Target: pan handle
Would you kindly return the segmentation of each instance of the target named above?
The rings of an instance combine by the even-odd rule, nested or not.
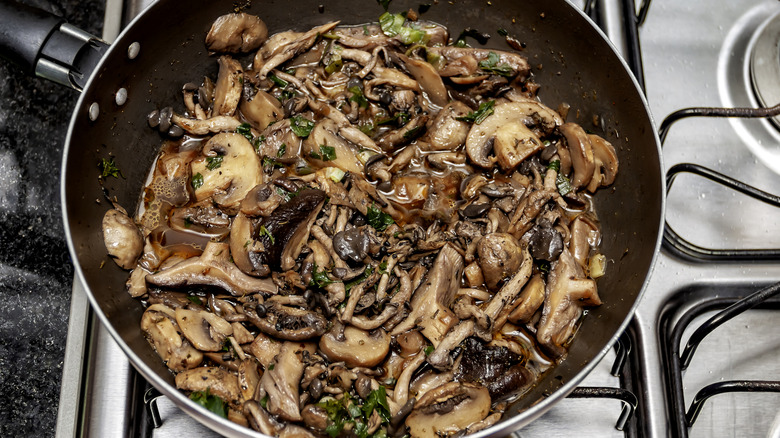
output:
[[[104,41],[76,27],[66,23],[64,19],[42,10],[8,0],[0,0],[0,56],[19,66],[26,72],[81,91],[108,46]]]

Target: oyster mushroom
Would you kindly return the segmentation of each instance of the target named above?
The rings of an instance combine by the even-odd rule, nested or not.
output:
[[[497,160],[504,171],[512,170],[527,158],[544,148],[541,140],[526,126],[525,122],[528,117],[528,107],[526,103],[508,102],[495,104],[493,114],[487,117],[482,123],[473,125],[466,140],[466,151],[473,163],[485,168],[491,168]],[[496,156],[490,157],[491,151]]]
[[[430,144],[432,150],[454,150],[464,144],[468,135],[470,127],[468,123],[457,119],[465,116],[470,112],[470,108],[465,104],[457,100],[449,103],[438,113],[433,121],[429,124],[426,134],[423,139]]]
[[[272,338],[261,332],[257,334],[254,340],[248,349],[251,354],[257,358],[262,366],[267,369],[272,362],[274,358],[280,351],[282,343]]]
[[[328,326],[328,319],[316,312],[291,306],[272,298],[256,308],[247,307],[243,308],[249,320],[263,332],[280,339],[299,341],[310,339],[324,334]]]
[[[311,343],[285,342],[281,347],[279,354],[275,357],[274,361],[265,371],[260,380],[258,394],[261,398],[267,395],[267,412],[289,421],[301,421],[299,402],[299,387],[304,368],[303,360],[305,356],[313,355],[316,351],[316,345]]]
[[[222,207],[227,209],[236,210],[250,190],[262,182],[262,170],[260,161],[252,145],[243,135],[235,133],[221,133],[211,138],[202,149],[202,156],[192,161],[190,165],[193,178],[200,174],[201,185],[195,188],[195,197],[199,202],[209,198]]]
[[[255,392],[260,380],[260,376],[258,369],[257,361],[252,358],[248,358],[240,362],[237,374],[238,380],[238,385],[244,400],[251,400],[254,396]]]
[[[258,241],[254,239],[254,228],[251,219],[241,212],[239,212],[234,219],[230,231],[230,252],[233,260],[237,267],[243,272],[249,275],[259,277],[268,275],[270,271],[267,265],[263,263],[261,258],[258,254],[265,251],[265,247]]]
[[[235,53],[248,52],[256,49],[265,42],[268,36],[268,30],[266,25],[259,17],[241,12],[243,13],[233,13],[224,15],[217,18],[212,25],[205,39],[205,43],[209,51]]]
[[[358,150],[354,145],[337,134],[339,128],[335,121],[329,120],[320,121],[316,124],[309,137],[303,143],[303,147],[302,154],[311,162],[316,166],[325,167],[329,166],[338,168],[346,172],[350,172],[361,175],[364,165],[358,156]],[[327,148],[332,148],[332,154],[327,150],[323,150],[323,146]]]
[[[223,348],[226,338],[233,333],[233,329],[230,323],[213,313],[203,310],[199,311],[180,308],[175,309],[176,320],[183,335],[197,348],[202,351],[219,351]]]
[[[187,340],[182,338],[179,334],[174,310],[162,304],[152,304],[145,311],[141,320],[141,329],[157,353],[170,369],[174,371],[181,371],[197,367],[202,362],[203,356],[201,352],[191,346]]]
[[[172,114],[171,121],[184,130],[187,134],[202,135],[206,135],[212,133],[216,133],[235,130],[242,124],[239,120],[231,116],[216,116],[206,119],[192,119],[176,114]]]
[[[614,182],[618,169],[618,158],[615,150],[612,144],[599,136],[594,134],[589,134],[588,137],[591,144],[594,157],[595,165],[593,177],[587,187],[587,191],[594,192],[600,187],[605,187],[610,185]]]
[[[266,263],[273,268],[279,267],[283,272],[292,269],[305,244],[308,239],[311,227],[325,201],[325,194],[322,190],[306,189],[300,191],[294,198],[276,208],[271,215],[263,219],[258,228],[263,233],[255,238],[261,241],[267,251],[258,254],[262,263]]]
[[[285,44],[279,46],[275,54],[266,60],[262,59],[258,60],[258,56],[262,56],[259,51],[255,59],[253,68],[258,71],[259,77],[263,79],[275,68],[281,64],[308,49],[313,45],[320,35],[327,33],[339,23],[337,20],[314,28]]]
[[[439,56],[443,56],[446,62],[444,66],[439,69],[440,74],[452,76],[463,73],[455,71],[451,74],[444,72],[451,63],[455,62],[464,57],[472,58],[478,62],[483,61],[487,61],[491,54],[498,55],[497,66],[506,65],[512,69],[512,76],[519,76],[524,77],[528,75],[530,71],[530,66],[527,60],[524,56],[514,53],[496,50],[492,49],[464,48],[452,46],[443,46],[441,47],[427,47],[428,52]],[[468,74],[474,73],[470,71]]]
[[[545,294],[545,284],[540,274],[535,274],[529,281],[523,289],[523,290],[514,303],[516,306],[508,313],[507,318],[510,322],[517,324],[528,323],[536,312],[544,302]]]
[[[399,53],[392,53],[393,59],[399,61],[411,74],[418,83],[421,91],[432,103],[440,108],[448,104],[448,94],[440,76],[436,70],[430,63],[409,57]]]
[[[595,164],[591,142],[584,130],[578,124],[572,123],[567,123],[559,127],[565,138],[574,173],[571,182],[574,187],[579,188],[586,186],[590,182],[594,175],[595,169]]]
[[[238,380],[236,376],[228,371],[218,367],[201,367],[183,371],[176,375],[175,380],[177,388],[188,391],[208,391],[212,394],[219,397],[229,404],[235,409],[240,409],[244,400],[239,389]]]
[[[239,110],[242,116],[256,129],[263,130],[272,123],[281,120],[284,116],[284,111],[279,101],[270,94],[262,90],[258,90],[255,95],[250,98],[242,99],[239,105]]]
[[[269,279],[259,279],[248,276],[239,270],[230,260],[229,246],[225,243],[209,242],[201,256],[188,259],[165,270],[146,276],[147,282],[154,285],[168,287],[178,287],[202,285],[218,287],[236,296],[260,292],[274,294],[278,291],[276,285]]]
[[[570,226],[571,236],[569,247],[571,254],[580,266],[584,268],[588,265],[588,258],[590,254],[591,248],[598,245],[601,237],[598,222],[587,214],[579,214],[572,222]]]
[[[486,283],[489,289],[495,289],[506,277],[515,273],[519,267],[523,259],[522,250],[516,239],[512,235],[503,233],[492,233],[483,237],[477,245],[477,251],[479,258],[479,264]]]
[[[219,67],[219,71],[214,93],[212,115],[231,116],[235,113],[242,95],[243,85],[243,70],[240,63],[229,56],[223,55],[218,59]]]
[[[570,339],[585,306],[596,306],[601,304],[596,285],[594,280],[585,278],[582,268],[576,262],[568,249],[564,249],[549,275],[544,306],[537,330],[537,339],[541,346],[555,357],[561,357],[565,352],[565,345]]]
[[[144,246],[144,241],[143,236],[138,228],[123,209],[109,209],[102,219],[103,237],[104,243],[109,256],[115,261],[117,265],[124,269],[133,269],[139,256],[140,256]]]
[[[380,328],[370,333],[366,331],[350,326],[345,327],[336,323],[333,328],[320,338],[319,345],[320,351],[332,362],[344,361],[348,367],[365,367],[370,368],[376,366],[383,361],[389,351],[390,343],[390,338],[385,331]]]
[[[488,389],[480,385],[465,383],[451,382],[433,389],[427,392],[417,400],[414,408],[407,418],[405,422],[412,436],[423,438],[433,438],[450,435],[465,430],[468,434],[468,427],[482,420],[489,414],[491,406],[491,399]]]

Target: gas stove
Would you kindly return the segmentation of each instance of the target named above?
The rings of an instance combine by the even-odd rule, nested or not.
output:
[[[780,4],[774,0],[645,0],[640,6],[632,0],[587,0],[574,3],[587,11],[613,41],[643,85],[655,120],[665,130],[663,155],[669,188],[665,240],[643,299],[631,324],[612,353],[607,356],[573,394],[542,417],[513,435],[524,438],[537,436],[620,437],[633,436],[780,437],[780,339],[773,330],[780,321],[778,287],[771,286],[780,280],[779,198],[759,191],[780,192],[780,119],[711,117],[712,115],[740,113],[732,110],[700,109],[678,112],[691,107],[770,107],[780,102]],[[134,372],[107,332],[91,317],[82,286],[75,281],[57,436],[216,436],[158,394]],[[131,17],[140,3],[106,9]],[[757,293],[767,300],[739,301]],[[120,21],[114,16],[107,27],[117,29]],[[702,330],[712,326],[712,334],[700,337]],[[689,339],[703,339],[686,348]],[[705,114],[707,117],[686,117],[691,114]]]

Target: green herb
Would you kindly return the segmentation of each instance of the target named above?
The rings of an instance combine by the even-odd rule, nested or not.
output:
[[[247,240],[244,245],[244,248],[247,248],[251,242],[251,240]]]
[[[207,166],[206,166],[208,170],[214,170],[222,166],[223,158],[222,156],[216,156],[214,157],[208,157],[206,158],[207,162]]]
[[[289,75],[294,76],[296,71],[294,68],[290,68],[286,70],[285,69],[285,73]]]
[[[337,157],[335,147],[324,145],[320,145],[319,147],[321,156],[323,161],[332,161],[336,159]]]
[[[263,166],[266,167],[280,168],[284,167],[284,165],[275,159],[271,157],[265,156],[263,159]]]
[[[391,417],[389,405],[387,400],[385,387],[380,385],[378,389],[371,391],[365,403],[362,407],[362,411],[367,419],[370,418],[372,413],[376,410],[383,422],[389,422]]]
[[[362,26],[364,35],[370,35],[367,25],[363,24],[365,25]]]
[[[235,132],[242,135],[246,138],[251,142],[255,139],[254,138],[251,132],[251,126],[247,123],[243,123],[237,127]]]
[[[362,124],[358,125],[358,129],[362,132],[370,137],[374,134],[375,128],[374,124],[370,122],[369,122]]]
[[[368,108],[369,104],[368,100],[365,97],[362,90],[356,85],[348,88],[347,90],[353,94],[348,100],[355,102],[362,108]]]
[[[503,28],[499,28],[497,31],[498,34],[505,37],[508,35],[508,31],[507,30]]]
[[[193,222],[190,217],[185,217],[184,220],[184,226],[185,228],[189,228],[192,226]]]
[[[560,160],[553,160],[555,161],[552,161],[547,165],[547,169],[550,169],[555,171],[558,172],[560,171]]]
[[[468,122],[472,122],[478,125],[482,123],[486,118],[494,113],[494,109],[495,101],[491,100],[480,104],[476,112],[471,112],[465,116],[461,117],[457,117],[456,120],[464,121]]]
[[[288,90],[284,90],[281,94],[281,100],[283,101],[288,100],[294,97],[295,95],[296,94],[292,91]],[[276,122],[272,122],[272,124],[274,123]]]
[[[265,409],[267,409],[267,405],[269,398],[270,397],[266,394],[260,401],[259,404]]]
[[[425,355],[428,356],[432,353],[434,352],[435,348],[431,345],[425,347],[424,352]]]
[[[515,72],[507,63],[497,64],[500,60],[500,56],[494,52],[490,51],[488,55],[487,59],[479,62],[478,64],[481,69],[490,72],[503,76],[509,77]]]
[[[275,75],[271,73],[267,75],[267,77],[278,86],[283,89],[287,87],[288,86],[288,82],[284,80],[281,79]]]
[[[273,364],[272,362],[270,365],[269,363],[268,369],[269,371],[274,370],[275,366],[274,362]]]
[[[388,424],[390,420],[390,413],[385,387],[381,386],[376,390],[372,391],[367,398],[365,403],[361,405],[346,392],[341,400],[330,397],[323,398],[317,405],[325,411],[328,417],[328,424],[325,432],[332,438],[340,435],[347,424],[352,424],[352,433],[359,438],[369,438],[368,425],[373,413],[377,412],[383,424]],[[386,431],[381,427],[371,438],[386,438]]]
[[[299,114],[291,118],[291,129],[295,135],[299,137],[304,138],[308,137],[313,129],[315,124],[313,121],[309,120]]]
[[[271,243],[271,245],[275,245],[275,240],[273,236],[267,228],[264,225],[260,227],[260,233],[261,237],[263,235],[267,236]]]
[[[400,41],[404,44],[415,44],[427,42],[428,36],[424,31],[415,28],[410,25],[405,26],[406,17],[401,14],[393,14],[386,12],[379,17],[380,28],[385,35],[392,37],[397,36]]]
[[[101,169],[102,176],[105,177],[111,176],[118,179],[121,175],[123,179],[124,177],[114,162],[114,158],[107,159],[103,158],[99,166]]]
[[[309,283],[311,287],[323,288],[335,282],[329,278],[325,270],[319,271],[316,263],[314,263],[312,271],[312,278]]]
[[[187,299],[194,304],[199,305],[203,305],[203,303],[200,297],[194,296],[189,296],[188,294]]]
[[[349,281],[344,283],[347,294],[353,287],[367,279],[371,275],[373,271],[373,266],[368,266],[363,272],[360,276],[356,277]]]
[[[394,221],[390,215],[384,212],[373,204],[367,208],[367,220],[369,224],[378,231],[383,231],[390,225],[394,224]]]
[[[260,147],[260,144],[265,141],[266,137],[263,135],[260,136],[254,139],[253,144],[255,151],[258,152]]]
[[[318,153],[314,151],[311,151],[309,154],[310,157],[316,159],[321,160],[322,158],[322,156]]]
[[[282,143],[277,153],[277,157],[280,158],[284,156],[287,147],[285,143]]]
[[[565,175],[558,173],[556,180],[556,185],[559,192],[563,196],[564,196],[573,191],[573,187],[572,187],[569,179]]]
[[[191,183],[192,186],[194,190],[197,190],[204,184],[203,177],[200,173],[196,173],[196,174],[192,176]]]
[[[410,139],[415,137],[423,127],[423,125],[422,125],[415,127],[404,132],[403,137],[406,140]]]
[[[221,398],[210,393],[208,389],[205,391],[195,391],[190,394],[189,398],[208,410],[217,414],[224,418],[227,418],[227,405]]]
[[[388,273],[387,268],[387,261],[382,261],[379,265],[378,267],[380,275],[381,274],[383,274]]]
[[[537,261],[539,270],[543,273],[547,273],[550,272],[551,267],[550,262],[543,260],[539,260]]]
[[[387,11],[391,0],[377,0],[377,3],[383,7],[385,11]]]

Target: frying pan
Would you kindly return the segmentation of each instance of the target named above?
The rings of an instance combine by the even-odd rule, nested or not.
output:
[[[434,4],[421,18],[445,25],[454,33],[468,27],[493,34],[486,47],[508,49],[496,30],[504,29],[527,46],[524,53],[531,63],[542,101],[553,108],[564,102],[570,105],[569,119],[607,138],[616,148],[620,162],[619,174],[614,186],[594,196],[603,231],[602,251],[609,261],[607,275],[597,280],[603,305],[589,311],[569,349],[567,358],[544,376],[525,396],[510,406],[502,421],[474,436],[503,436],[532,421],[569,393],[610,348],[628,324],[644,288],[659,247],[665,197],[659,143],[645,99],[631,73],[600,31],[578,10],[565,1],[539,0],[458,0]],[[66,141],[62,169],[63,218],[76,274],[86,286],[91,306],[140,374],[181,408],[212,429],[226,436],[259,436],[253,432],[201,409],[175,388],[173,377],[141,334],[139,323],[144,308],[124,291],[128,273],[107,259],[100,226],[106,208],[103,189],[129,210],[136,206],[148,171],[156,155],[162,138],[145,124],[148,112],[173,104],[176,112],[184,112],[180,91],[183,84],[217,72],[215,58],[209,57],[202,41],[215,18],[232,10],[233,1],[191,0],[186,2],[160,0],[135,19],[100,60],[83,61],[83,92],[74,111]],[[322,0],[267,0],[253,2],[247,12],[259,15],[267,24],[271,33],[289,29],[304,30],[336,18],[349,25],[375,21],[383,11],[377,3],[366,0],[344,0],[319,7]],[[37,27],[26,23],[35,13],[11,19],[9,4],[0,2],[0,49],[7,50],[8,41],[41,45],[40,34],[26,39],[20,34]],[[123,176],[99,183],[97,163],[112,156]],[[394,0],[389,9],[396,12],[418,7],[420,1]],[[15,51],[17,59],[30,59],[29,47]],[[91,77],[88,73],[91,63],[98,62]],[[4,31],[12,20],[13,32]]]

